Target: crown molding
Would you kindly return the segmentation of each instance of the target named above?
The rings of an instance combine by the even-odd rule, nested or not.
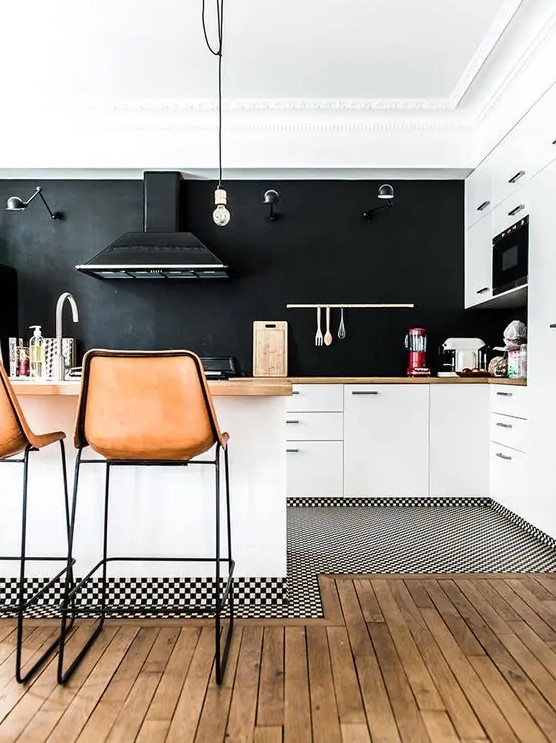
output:
[[[457,107],[496,45],[500,40],[507,27],[525,0],[506,0],[466,67],[447,101],[446,108],[453,109]]]
[[[384,111],[426,110],[438,111],[449,107],[449,99],[429,98],[355,98],[237,98],[224,100],[222,104],[223,110],[230,112],[263,112],[268,111],[301,112]],[[70,103],[63,101],[53,106],[72,112],[80,111],[90,113],[136,114],[140,113],[155,114],[175,114],[208,113],[217,111],[217,99],[197,98],[185,99],[108,101],[92,101],[84,99]]]
[[[511,68],[498,84],[495,89],[491,91],[476,116],[474,122],[475,126],[481,123],[490,113],[500,99],[516,79],[520,75],[529,67],[548,42],[551,41],[556,33],[556,8],[540,31],[533,39],[529,45],[519,57]]]

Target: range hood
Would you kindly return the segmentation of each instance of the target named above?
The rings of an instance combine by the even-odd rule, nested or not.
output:
[[[77,265],[76,269],[95,278],[106,279],[155,279],[159,280],[178,279],[219,279],[228,277],[227,267],[192,233],[179,231],[179,199],[182,182],[181,174],[177,172],[144,172],[144,232],[127,232],[85,264]]]

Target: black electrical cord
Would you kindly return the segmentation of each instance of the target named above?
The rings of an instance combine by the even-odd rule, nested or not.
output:
[[[222,176],[222,60],[223,38],[223,8],[224,0],[216,0],[217,29],[218,45],[215,51],[211,44],[207,32],[205,16],[205,8],[206,0],[202,0],[202,24],[204,37],[207,47],[212,54],[218,57],[218,145],[219,173],[218,188],[221,188]]]

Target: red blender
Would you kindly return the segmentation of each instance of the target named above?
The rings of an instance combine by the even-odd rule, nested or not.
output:
[[[431,370],[426,365],[426,352],[427,338],[426,329],[417,327],[415,328],[410,328],[405,338],[405,346],[409,353],[409,359],[407,375],[412,377],[427,376],[431,376]]]

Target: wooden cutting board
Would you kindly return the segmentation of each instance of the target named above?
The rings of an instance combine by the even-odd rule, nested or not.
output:
[[[287,377],[288,365],[288,323],[284,321],[253,321],[253,377]]]

